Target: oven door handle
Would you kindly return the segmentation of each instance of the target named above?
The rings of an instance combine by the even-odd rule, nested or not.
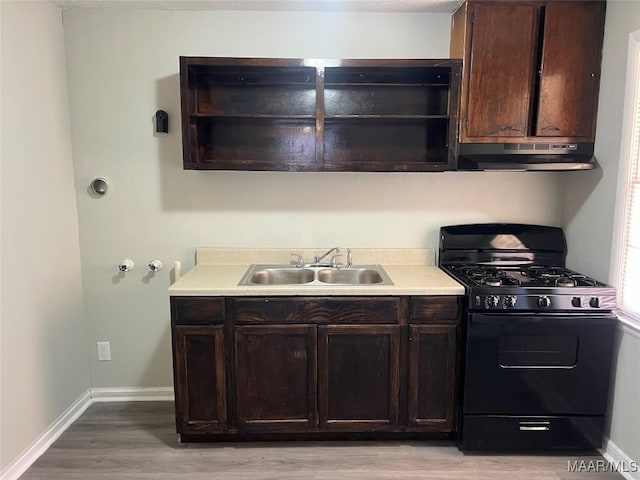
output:
[[[475,312],[470,314],[469,318],[470,322],[478,324],[508,325],[512,325],[517,322],[518,325],[538,325],[545,324],[550,325],[577,326],[581,326],[585,325],[587,321],[617,321],[617,317],[613,314],[600,312],[596,313],[585,312],[579,313],[555,312],[511,312],[479,313]]]
[[[522,431],[550,431],[550,421],[523,421],[519,423],[519,430]]]
[[[575,363],[571,365],[509,365],[499,364],[500,368],[505,369],[547,369],[547,370],[551,369],[555,369],[570,370],[575,368],[576,364]]]

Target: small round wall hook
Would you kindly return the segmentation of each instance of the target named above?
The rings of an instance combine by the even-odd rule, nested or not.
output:
[[[91,182],[90,187],[93,193],[97,195],[102,196],[106,194],[109,186],[105,178],[98,177]]]

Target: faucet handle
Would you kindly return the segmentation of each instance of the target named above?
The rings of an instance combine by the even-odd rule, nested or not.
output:
[[[303,256],[297,253],[294,252],[290,255],[297,257],[294,263],[296,267],[302,267],[304,264],[304,260]]]

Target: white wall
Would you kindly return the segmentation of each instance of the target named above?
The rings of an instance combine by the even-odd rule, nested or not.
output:
[[[610,259],[620,147],[628,45],[628,35],[640,27],[640,5],[637,1],[617,0],[608,0],[607,6],[596,136],[595,155],[602,168],[590,172],[568,173],[564,174],[566,183],[565,214],[564,220],[569,250],[567,261],[568,265],[581,272],[606,281],[609,277],[610,267],[609,263]]]
[[[613,269],[610,264],[615,203],[621,139],[629,34],[640,29],[640,3],[636,1],[608,0],[598,116],[597,122],[596,155],[602,166],[601,170],[579,176],[567,175],[565,211],[566,233],[570,250],[567,261],[570,267],[604,280],[613,281]],[[633,460],[640,461],[640,355],[640,333],[621,327],[616,348],[614,389],[612,394],[609,438]]]
[[[179,12],[83,9],[64,11],[70,89],[72,132],[86,309],[90,328],[90,348],[99,340],[112,341],[112,362],[92,362],[93,386],[164,386],[172,384],[170,353],[168,296],[169,274],[168,268],[150,279],[142,265],[157,256],[167,264],[180,259],[187,270],[192,265],[195,246],[281,247],[298,246],[324,248],[336,245],[347,247],[437,247],[437,232],[440,225],[471,221],[524,221],[561,225],[559,174],[456,173],[412,174],[208,172],[182,171],[179,96],[178,59],[179,55],[346,58],[353,57],[448,58],[450,14],[402,14],[246,12]],[[170,134],[164,137],[154,137],[152,117],[159,107],[170,113]],[[113,188],[103,199],[89,197],[87,186],[95,176],[106,176]],[[140,267],[123,277],[116,275],[116,263],[129,255]]]
[[[79,242],[71,147],[63,33],[60,11],[49,3],[1,1],[1,61],[2,165],[1,188],[2,221],[1,360],[1,452],[0,467],[2,472],[88,388],[90,382],[87,346],[87,334],[83,313]]]

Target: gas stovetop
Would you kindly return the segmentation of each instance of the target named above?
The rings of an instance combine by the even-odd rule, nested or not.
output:
[[[566,243],[562,230],[556,227],[516,224],[476,224],[445,227],[441,229],[439,266],[466,287],[469,310],[500,311],[508,310],[538,312],[581,312],[612,311],[616,305],[615,288],[565,267]]]
[[[479,265],[465,266],[458,265],[448,267],[453,273],[470,286],[507,287],[517,286],[528,287],[553,287],[562,288],[585,287],[605,287],[606,285],[594,279],[560,266],[527,265],[523,266],[485,266]]]
[[[560,266],[529,265],[516,267],[512,266],[455,265],[441,267],[466,287],[470,310],[494,311],[515,310],[513,311],[580,312],[610,311],[616,307],[615,291],[612,287],[586,276]]]

